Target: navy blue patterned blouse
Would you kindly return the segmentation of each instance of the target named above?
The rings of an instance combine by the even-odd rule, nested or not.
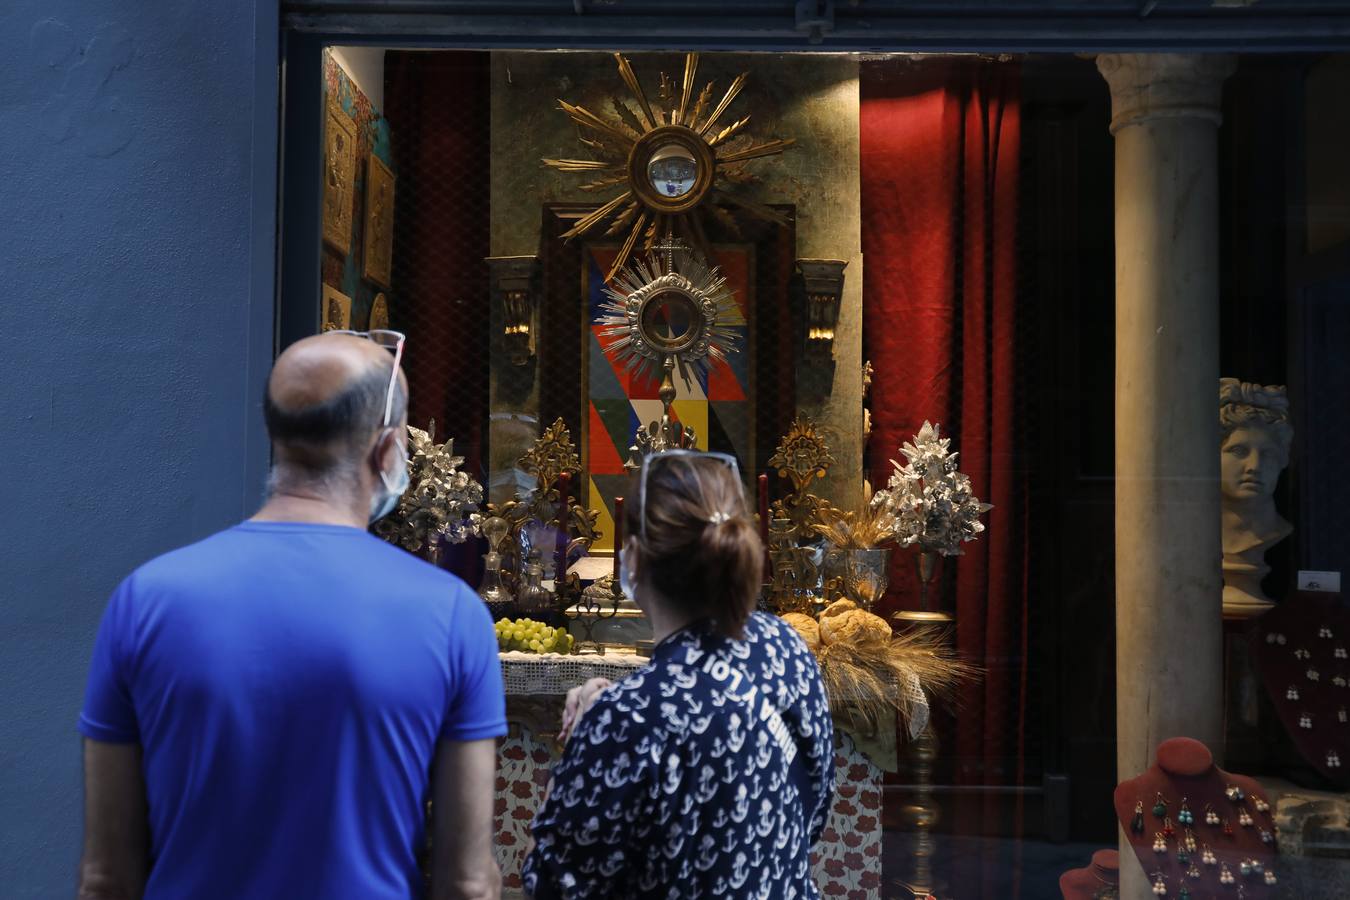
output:
[[[832,721],[815,659],[792,628],[774,616],[756,612],[747,623],[743,641],[723,637],[700,625],[672,634],[657,647],[650,663],[601,694],[579,723],[553,776],[552,792],[532,823],[536,846],[522,870],[526,892],[538,900],[553,898],[818,898],[810,873],[810,849],[824,828],[834,786]]]

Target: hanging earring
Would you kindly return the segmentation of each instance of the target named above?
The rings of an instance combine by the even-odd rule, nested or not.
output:
[[[1186,850],[1191,853],[1195,852],[1197,848],[1197,842],[1194,834],[1191,829],[1187,828],[1183,842]]]
[[[1269,845],[1274,844],[1274,835],[1268,830],[1262,829],[1260,832],[1260,837],[1263,843]]]
[[[1165,838],[1171,839],[1176,833],[1175,829],[1170,818],[1164,819],[1164,825],[1162,832]]]
[[[1260,860],[1253,857],[1251,860],[1252,871],[1254,875],[1262,875],[1265,871],[1263,863]]]
[[[1187,877],[1194,880],[1200,879],[1202,874],[1199,868],[1193,863],[1192,863],[1186,873]]]
[[[1177,862],[1180,866],[1187,866],[1190,862],[1190,854],[1183,846],[1178,849],[1176,858]]]
[[[1207,866],[1213,866],[1217,864],[1217,859],[1215,855],[1206,843],[1203,849],[1201,857],[1201,862]]]
[[[1339,723],[1347,723],[1350,719],[1347,715],[1347,708],[1343,706],[1338,709],[1337,715]]]
[[[1188,886],[1183,882],[1180,887],[1178,895],[1178,900],[1191,900],[1191,895]]]
[[[1223,833],[1225,837],[1232,837],[1234,833],[1231,823],[1227,819],[1223,819]]]
[[[1217,813],[1213,810],[1209,804],[1206,804],[1205,823],[1210,826],[1218,826],[1220,823],[1220,818]]]
[[[1162,854],[1166,853],[1168,848],[1166,840],[1164,836],[1161,832],[1156,832],[1153,844],[1153,849],[1155,853]]]
[[[1253,873],[1251,862],[1246,859],[1242,859],[1239,864],[1239,873],[1244,877],[1250,877]]]
[[[1264,883],[1267,885],[1275,885],[1277,882],[1276,874],[1271,870],[1267,870],[1264,874]]]
[[[1224,885],[1231,885],[1235,883],[1235,879],[1227,864],[1228,863],[1223,863],[1220,870],[1219,879],[1220,883]]]
[[[1265,813],[1269,811],[1270,807],[1267,801],[1262,796],[1254,796],[1253,800],[1253,804],[1257,811],[1260,812]]]
[[[1167,802],[1159,791],[1154,805],[1152,809],[1152,813],[1155,818],[1160,819],[1165,818],[1167,811]]]
[[[1144,830],[1144,816],[1142,800],[1137,800],[1132,819],[1131,820],[1131,830],[1136,833],[1142,834]]]
[[[1157,896],[1165,896],[1168,892],[1168,890],[1163,875],[1159,872],[1153,874],[1155,879],[1152,888],[1152,893]]]
[[[1247,811],[1248,810],[1244,809],[1240,812],[1238,821],[1240,826],[1248,828],[1253,826],[1253,819]]]
[[[1192,811],[1188,808],[1187,800],[1184,796],[1177,816],[1178,822],[1183,825],[1190,825],[1194,823],[1194,817]]]
[[[1245,798],[1245,794],[1239,785],[1228,785],[1225,790],[1225,794],[1229,800],[1235,803],[1241,802]]]

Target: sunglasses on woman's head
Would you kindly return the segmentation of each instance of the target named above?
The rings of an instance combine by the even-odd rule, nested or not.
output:
[[[688,463],[701,458],[717,460],[731,468],[734,480],[739,486],[741,478],[736,458],[726,453],[701,451],[682,449],[673,449],[651,454],[643,458],[639,476],[638,509],[641,539],[645,543],[647,539],[647,519],[645,505],[647,479],[651,469],[677,459],[683,459]]]
[[[387,428],[391,426],[393,394],[397,379],[406,337],[403,333],[397,331],[379,329],[370,331],[336,330],[325,333],[344,335],[367,339],[394,353],[394,360],[387,392],[383,427]]]

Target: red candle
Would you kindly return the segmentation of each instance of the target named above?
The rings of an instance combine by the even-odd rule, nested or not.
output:
[[[616,584],[620,577],[620,558],[619,554],[623,544],[624,524],[624,497],[616,497],[614,507],[615,534],[614,543],[613,576]]]
[[[760,535],[763,542],[767,546],[768,529],[769,525],[768,514],[769,507],[768,496],[768,474],[760,474],[758,478],[758,508]]]
[[[566,578],[567,558],[567,548],[569,537],[569,513],[570,473],[564,472],[559,476],[558,483],[559,504],[557,517],[558,521],[556,556],[555,579],[560,584]]]

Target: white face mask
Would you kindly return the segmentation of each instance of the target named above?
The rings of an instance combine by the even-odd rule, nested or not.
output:
[[[408,487],[410,480],[408,473],[406,446],[399,440],[398,445],[400,451],[396,456],[396,471],[392,475],[382,468],[379,473],[381,484],[376,486],[371,498],[369,521],[370,525],[386,516],[395,509],[401,497]]]
[[[633,577],[631,568],[628,562],[637,555],[635,551],[629,552],[634,543],[630,540],[625,547],[620,560],[620,586],[624,595],[630,599],[636,600],[636,583]]]

